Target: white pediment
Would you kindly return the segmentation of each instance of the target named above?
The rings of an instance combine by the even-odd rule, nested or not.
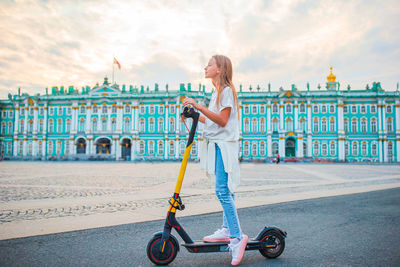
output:
[[[121,95],[121,91],[120,90],[107,85],[103,85],[101,86],[93,89],[89,92],[89,96],[100,97],[110,97],[119,96]]]

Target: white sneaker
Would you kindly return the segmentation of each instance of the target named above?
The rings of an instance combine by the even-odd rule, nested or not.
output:
[[[231,264],[235,266],[235,265],[239,265],[243,257],[246,246],[248,241],[248,237],[247,235],[243,235],[242,239],[237,243],[235,244],[230,243],[229,245],[229,249],[231,252],[232,256],[232,260]]]
[[[205,242],[229,242],[229,231],[228,229],[223,227],[222,229],[218,229],[218,230],[214,232],[214,234],[204,237],[203,240]]]

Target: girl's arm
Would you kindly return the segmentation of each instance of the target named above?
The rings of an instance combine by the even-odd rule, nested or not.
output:
[[[231,109],[232,108],[228,107],[224,109],[219,113],[215,113],[211,111],[207,108],[195,102],[194,99],[190,98],[185,98],[183,101],[183,105],[191,104],[194,107],[201,112],[208,118],[220,126],[224,128],[227,123],[230,116],[231,110]],[[199,121],[203,123],[205,122],[205,117],[201,116],[200,115]]]

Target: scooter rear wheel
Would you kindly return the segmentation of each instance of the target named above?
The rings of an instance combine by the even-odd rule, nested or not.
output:
[[[160,235],[155,235],[149,242],[147,246],[147,255],[148,257],[154,264],[159,265],[167,265],[172,262],[175,258],[179,249],[179,245],[176,243],[175,238],[170,237],[166,242],[164,248],[164,252],[162,252],[162,240],[161,242],[162,236]]]
[[[260,253],[265,257],[270,258],[276,258],[280,256],[284,250],[285,246],[285,239],[279,231],[273,230],[269,230],[271,231],[267,231],[261,238],[261,241],[265,243],[265,248],[259,249]]]

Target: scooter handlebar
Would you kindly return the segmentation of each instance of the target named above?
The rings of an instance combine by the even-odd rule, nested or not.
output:
[[[191,118],[195,119],[198,115],[198,111],[197,113],[194,108],[190,105],[186,105],[185,107],[184,105],[183,112],[180,114],[186,118]]]

